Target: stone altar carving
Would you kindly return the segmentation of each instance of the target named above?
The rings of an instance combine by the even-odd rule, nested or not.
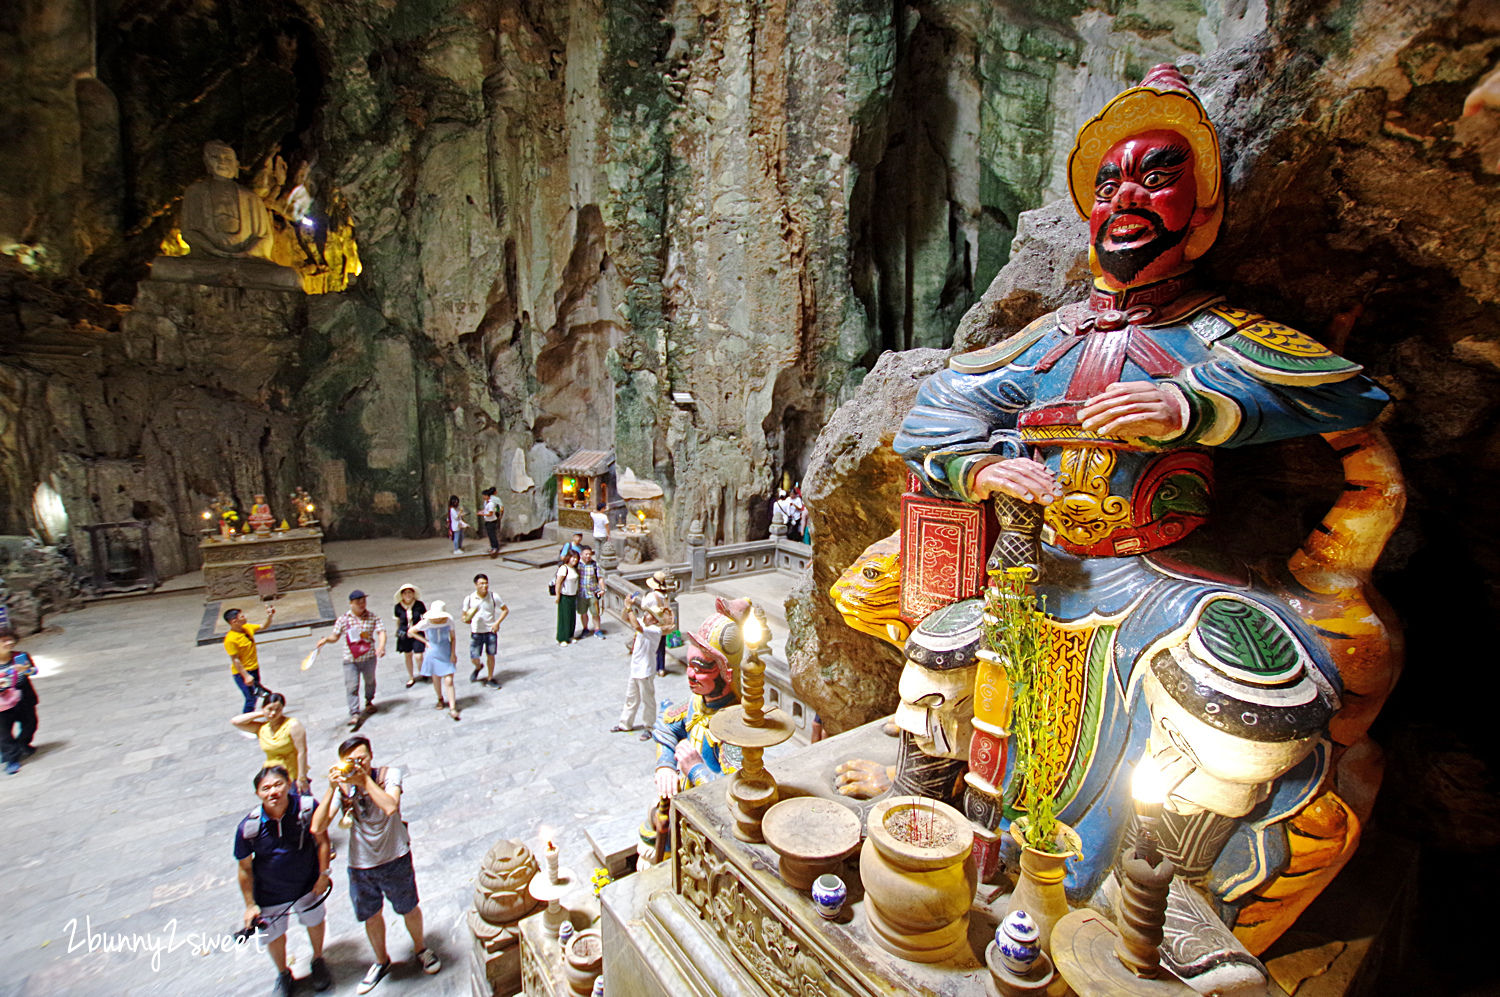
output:
[[[481,866],[472,906],[467,915],[468,926],[475,939],[472,965],[476,986],[482,979],[490,994],[511,994],[520,989],[521,978],[519,922],[539,906],[527,893],[527,885],[539,869],[531,850],[519,841],[504,839],[492,846],[486,854]]]
[[[270,565],[274,571],[277,595],[300,589],[320,588],[326,584],[325,557],[322,551],[322,531],[315,527],[292,529],[265,536],[243,535],[233,539],[205,538],[199,545],[207,598],[215,600],[256,594],[255,567]]]
[[[1084,126],[1069,161],[1069,185],[1077,211],[1089,220],[1095,285],[1089,300],[1062,308],[986,348],[959,357],[925,382],[894,443],[923,499],[976,505],[1004,495],[1041,510],[1037,594],[1045,599],[1056,690],[1057,815],[1081,833],[1085,853],[1068,877],[1070,900],[1082,903],[1106,885],[1128,829],[1130,768],[1148,755],[1171,782],[1163,833],[1167,853],[1251,952],[1260,952],[1285,930],[1352,854],[1379,780],[1378,754],[1365,735],[1399,670],[1398,633],[1367,581],[1403,507],[1400,472],[1380,432],[1369,426],[1388,399],[1359,369],[1300,332],[1230,303],[1195,283],[1191,265],[1214,241],[1224,208],[1217,136],[1201,105],[1173,67],[1158,67]],[[1188,542],[1209,511],[1212,449],[1322,434],[1341,456],[1349,488],[1284,568],[1255,573]],[[885,590],[902,565],[876,546],[845,577],[832,594],[871,632],[882,634],[889,612],[869,611],[840,592]],[[1019,817],[1013,756],[997,799],[968,791],[967,815],[987,827]],[[1166,961],[1176,972],[1211,972],[1213,960],[1173,961],[1170,921]],[[921,570],[941,569],[945,551],[923,549]]]
[[[178,226],[189,249],[187,257],[160,256],[153,262],[152,275],[154,279],[222,286],[247,287],[276,290],[302,290],[297,272],[272,262],[274,240],[270,213],[261,198],[251,189],[238,183],[239,163],[233,148],[217,140],[206,143],[202,151],[208,176],[190,185],[183,196]]]

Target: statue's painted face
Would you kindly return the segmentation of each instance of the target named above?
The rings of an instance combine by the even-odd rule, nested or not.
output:
[[[1121,140],[1102,158],[1096,176],[1094,205],[1090,215],[1090,234],[1098,261],[1108,282],[1116,285],[1145,284],[1169,275],[1183,265],[1186,237],[1194,226],[1205,222],[1208,212],[1198,210],[1193,153],[1183,137],[1166,130],[1153,130]]]
[[[711,661],[695,657],[689,660],[687,667],[687,677],[690,690],[694,693],[709,699],[720,698],[729,691],[729,680],[717,664]]]
[[[973,689],[977,666],[946,670],[928,669],[908,659],[903,669],[898,686],[900,699],[894,718],[896,725],[913,736],[919,750],[934,757],[967,758],[973,730]]]

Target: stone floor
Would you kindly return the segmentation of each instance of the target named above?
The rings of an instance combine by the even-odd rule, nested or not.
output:
[[[240,926],[243,910],[231,850],[235,822],[257,804],[250,779],[263,760],[255,744],[227,724],[241,706],[221,646],[194,646],[203,595],[192,590],[102,602],[49,620],[50,631],[22,642],[41,666],[38,752],[16,776],[0,776],[0,839],[6,842],[0,927],[0,995],[266,994],[274,978],[269,959],[252,948],[223,952],[224,937]],[[547,572],[466,556],[393,569],[345,567],[335,591],[336,607],[353,586],[371,592],[370,608],[387,613],[398,584],[415,582],[426,599],[460,603],[475,570],[485,570],[512,613],[501,629],[498,692],[458,679],[463,718],[458,724],[432,708],[433,694],[425,683],[406,690],[402,659],[391,652],[379,665],[379,712],[365,726],[377,760],[408,771],[402,812],[409,823],[429,942],[446,961],[441,974],[425,978],[406,961],[374,993],[468,994],[465,916],[478,863],[488,846],[501,837],[557,841],[565,863],[585,875],[595,866],[584,828],[646,811],[652,800],[652,747],[629,734],[610,734],[624,695],[627,645],[620,623],[612,622],[609,639],[557,646]],[[307,725],[312,771],[325,772],[347,730],[340,668],[332,647],[307,673],[296,667],[320,631],[261,643],[264,682],[289,697],[289,712]],[[351,993],[371,958],[362,930],[352,917],[343,862],[336,861],[326,954],[339,993]],[[399,921],[387,911],[392,957],[407,961],[412,950]],[[685,697],[685,678],[676,670],[656,684],[658,700]],[[291,932],[295,973],[306,974],[309,950],[304,933]]]

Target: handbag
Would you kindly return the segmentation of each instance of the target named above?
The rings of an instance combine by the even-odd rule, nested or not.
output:
[[[373,648],[372,642],[368,640],[362,639],[355,640],[350,638],[346,632],[345,639],[352,658],[356,660],[361,659],[370,655]]]
[[[557,596],[555,576],[554,580],[549,582],[548,589],[549,595],[553,596]]]

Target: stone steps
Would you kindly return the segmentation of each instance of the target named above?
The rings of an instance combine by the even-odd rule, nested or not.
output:
[[[107,344],[107,334],[94,334],[66,331],[41,331],[30,333],[0,346],[6,354],[25,359],[80,359],[99,354]]]

